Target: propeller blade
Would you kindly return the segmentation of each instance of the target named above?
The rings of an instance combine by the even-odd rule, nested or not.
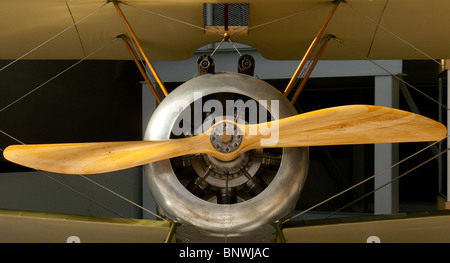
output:
[[[118,142],[52,144],[20,145],[13,145],[6,148],[4,152],[4,157],[8,160],[21,165],[32,168],[51,172],[71,174],[90,174],[110,172],[133,167],[149,163],[183,155],[196,153],[195,147],[208,149],[208,145],[201,145],[205,141],[200,135],[198,136],[174,140],[158,141],[140,141]]]
[[[358,144],[415,142],[438,141],[444,139],[447,133],[446,127],[440,123],[424,116],[401,110],[379,106],[365,105],[350,105],[324,109],[301,114],[264,124],[247,125],[246,130],[258,130],[258,136],[248,135],[242,146],[244,151],[263,147],[291,147],[312,146]],[[266,139],[265,145],[261,145],[261,139]]]
[[[224,121],[236,125],[241,134],[229,134],[210,136],[222,121],[216,124],[203,134],[187,138],[159,141],[113,142],[95,143],[20,145],[15,145],[7,147],[4,152],[5,159],[31,168],[59,173],[78,174],[104,173],[128,168],[183,155],[204,153],[212,155],[219,159],[226,161],[232,160],[244,152],[252,149],[274,147],[292,147],[330,145],[386,143],[436,141],[441,140],[446,137],[447,131],[445,126],[440,123],[420,115],[400,110],[378,106],[362,105],[349,105],[319,110],[290,117],[266,123],[245,125]],[[224,144],[231,143],[236,145],[236,149],[221,151],[213,146],[212,140],[223,140]],[[240,139],[239,143],[235,144],[234,137]]]

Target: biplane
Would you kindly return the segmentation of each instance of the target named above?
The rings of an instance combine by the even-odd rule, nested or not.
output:
[[[3,0],[0,9],[2,74],[24,60],[68,60],[76,62],[35,88],[0,106],[0,114],[5,114],[19,102],[30,97],[39,89],[82,62],[113,60],[133,61],[153,96],[157,105],[146,128],[143,140],[115,140],[110,142],[26,143],[0,126],[1,135],[16,142],[2,149],[5,160],[36,170],[40,173],[67,174],[86,178],[142,166],[148,186],[158,208],[153,213],[159,220],[95,217],[26,211],[4,210],[0,212],[0,240],[4,242],[57,242],[61,241],[102,242],[196,242],[200,241],[303,242],[376,242],[381,240],[389,242],[422,241],[449,241],[449,214],[444,211],[413,215],[375,216],[366,218],[334,219],[326,223],[289,222],[308,175],[309,147],[335,145],[381,144],[427,142],[432,146],[448,137],[446,126],[430,117],[390,107],[362,104],[342,105],[300,113],[294,106],[319,60],[369,60],[384,70],[378,60],[413,60],[426,59],[437,62],[450,56],[448,33],[443,35],[441,25],[448,25],[450,4],[442,1],[381,0],[293,1],[176,1],[95,1],[87,0],[11,1]],[[275,61],[292,60],[299,61],[286,87],[281,90],[258,78],[254,68],[258,62],[254,57],[240,52],[240,44],[256,49],[265,59]],[[193,78],[172,89],[168,89],[153,62],[189,60],[199,48],[213,44],[212,48],[197,58]],[[230,44],[239,54],[236,72],[216,72],[214,54],[224,44]],[[2,92],[14,92],[14,87],[2,87]]]

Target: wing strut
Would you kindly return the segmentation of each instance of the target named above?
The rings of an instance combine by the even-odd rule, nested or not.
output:
[[[293,98],[291,99],[291,103],[294,104],[295,104],[296,100],[297,100],[300,93],[303,89],[307,82],[307,81],[309,78],[317,63],[325,49],[330,39],[335,37],[332,35],[328,35],[325,40],[320,49],[318,53],[315,57],[305,76],[302,81],[300,85],[295,92]]]
[[[165,241],[165,243],[172,243],[173,238],[175,235],[177,227],[181,224],[173,222],[171,223],[173,224],[171,224],[169,232]]]
[[[129,51],[132,56],[135,63],[144,79],[149,87],[150,90],[155,98],[157,103],[160,104],[161,100],[158,95],[148,76],[147,75],[145,70],[142,65],[139,61],[135,53],[131,47],[125,35],[120,35],[119,38],[123,38],[121,39],[123,40],[125,45]]]
[[[299,75],[306,63],[311,54],[317,45],[320,41],[328,24],[332,18],[340,2],[344,1],[342,0],[339,0],[335,1],[334,5],[327,18],[309,47],[299,65],[287,86],[284,92],[284,95],[287,96],[292,90],[297,79]]]
[[[155,79],[159,85],[165,96],[169,95],[164,85],[155,69],[149,59],[139,41],[137,37],[122,11],[118,4],[118,1],[113,1],[113,3],[116,9],[123,21],[132,39],[136,44],[137,47],[141,53],[146,63],[150,69]]]

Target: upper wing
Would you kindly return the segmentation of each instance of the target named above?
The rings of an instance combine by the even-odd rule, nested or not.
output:
[[[450,17],[447,13],[450,8],[450,2],[438,0],[398,0],[394,1],[382,0],[363,1],[359,0],[348,0],[340,5],[325,33],[335,35],[347,46],[358,52],[351,52],[336,41],[331,42],[322,59],[362,59],[361,54],[374,59],[426,59],[421,53],[403,42],[405,41],[434,58],[450,58],[450,34],[442,34],[440,25],[449,25]],[[50,39],[50,41],[24,58],[29,59],[81,59],[117,36],[127,32],[112,3],[106,1],[79,0],[73,1],[51,0],[42,1],[26,0],[0,0],[0,25],[2,25],[0,59],[15,59]],[[151,59],[156,60],[180,60],[190,58],[195,50],[206,44],[220,41],[222,36],[204,33],[204,1],[194,0],[176,1],[124,1],[120,5]],[[272,1],[248,0],[249,6],[248,34],[232,36],[232,40],[255,47],[268,59],[300,59],[331,9],[331,0],[292,0]],[[121,41],[117,41],[89,59],[132,59]]]

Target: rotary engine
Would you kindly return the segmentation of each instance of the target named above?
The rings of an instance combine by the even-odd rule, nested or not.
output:
[[[210,234],[238,234],[251,231],[289,216],[295,206],[307,174],[308,160],[308,148],[264,148],[248,151],[231,161],[222,161],[206,154],[188,155],[148,164],[145,169],[149,187],[162,215],[177,223],[193,226]],[[240,146],[240,135],[231,123],[257,124],[297,114],[291,103],[277,90],[266,82],[245,74],[235,73],[221,73],[213,74],[205,73],[180,86],[166,97],[154,113],[148,125],[144,140],[159,140],[179,138],[201,134],[209,129],[214,123],[225,119],[230,121],[221,127],[217,126],[210,136],[211,143],[216,150],[230,153]]]

